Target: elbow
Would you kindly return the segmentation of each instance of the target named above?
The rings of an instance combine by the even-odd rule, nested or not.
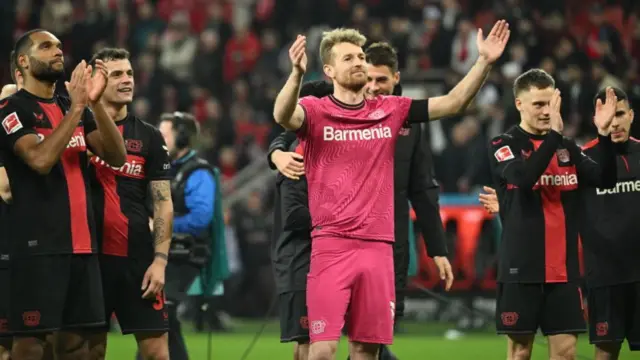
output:
[[[124,146],[123,149],[120,149],[116,152],[106,154],[104,158],[105,162],[107,162],[110,166],[119,168],[119,167],[123,166],[126,162],[126,151],[124,151]]]
[[[44,157],[37,157],[32,159],[29,164],[31,168],[35,171],[40,175],[48,175],[51,171],[53,167],[53,162]]]
[[[3,189],[1,190],[0,191],[0,197],[5,203],[10,204],[12,200],[12,194],[10,190],[8,189]]]

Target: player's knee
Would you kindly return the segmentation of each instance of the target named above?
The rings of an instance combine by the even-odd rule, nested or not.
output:
[[[573,335],[563,334],[559,335],[549,336],[550,360],[574,360],[576,357],[577,337]]]
[[[57,357],[58,360],[82,360],[89,359],[90,355],[88,342],[83,335],[72,333],[59,333],[58,335],[57,344],[55,348]]]
[[[149,351],[144,354],[143,355],[143,359],[146,360],[169,360],[169,352],[168,347],[155,347],[147,350]]]
[[[38,339],[26,338],[16,339],[13,344],[11,351],[12,359],[17,360],[38,360],[42,359],[44,352],[44,342]]]
[[[614,342],[612,343],[599,343],[595,345],[595,355],[594,360],[613,360],[618,359],[619,354],[621,347],[621,343]]]
[[[148,334],[145,336],[135,335],[138,339],[138,344],[143,360],[168,360],[169,358],[168,336],[165,332],[161,334]]]
[[[529,336],[509,336],[508,347],[508,354],[507,356],[508,360],[528,360],[531,358],[532,354],[533,337]]]
[[[331,360],[335,359],[335,355],[337,351],[337,345],[338,345],[337,341],[320,341],[310,345],[309,352],[309,360]]]
[[[308,360],[309,358],[309,351],[310,345],[307,343],[296,343],[294,349],[294,359],[297,360]]]

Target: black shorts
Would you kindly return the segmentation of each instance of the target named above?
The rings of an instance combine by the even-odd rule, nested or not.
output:
[[[589,290],[588,299],[589,327],[589,333],[590,343],[595,344],[609,342],[623,342],[626,338],[631,350],[640,351],[640,282],[629,283],[610,286],[593,288]]]
[[[103,326],[105,322],[101,276],[97,255],[72,255],[46,255],[11,258],[9,309],[9,330],[15,335],[39,334],[62,330],[83,330]]]
[[[577,334],[586,332],[585,314],[581,288],[577,284],[567,283],[527,284],[523,283],[498,283],[496,318],[496,328],[498,334],[535,334],[539,327],[545,336],[559,334]]]
[[[146,332],[167,332],[169,327],[168,322],[168,310],[164,293],[160,293],[155,299],[142,299],[143,292],[141,289],[143,278],[151,262],[143,262],[133,258],[105,255],[100,255],[100,266],[103,274],[104,310],[104,314],[109,319],[114,312],[123,334]]]
[[[9,331],[8,323],[9,309],[9,278],[10,274],[7,268],[0,267],[0,338],[5,337],[11,337],[12,335]]]
[[[279,294],[279,310],[281,334],[280,339],[281,342],[297,342],[302,344],[310,342],[307,313],[306,300],[306,291],[293,291]]]

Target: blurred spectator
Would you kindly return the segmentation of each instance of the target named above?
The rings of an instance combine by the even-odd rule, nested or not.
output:
[[[190,34],[190,23],[187,13],[183,12],[173,13],[167,29],[163,36],[161,46],[162,52],[160,58],[160,63],[164,71],[170,75],[174,80],[185,81],[191,80],[193,67],[192,66],[193,60],[197,50],[197,41]]]

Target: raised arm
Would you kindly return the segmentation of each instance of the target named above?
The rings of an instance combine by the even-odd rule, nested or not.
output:
[[[429,99],[429,120],[436,120],[445,117],[453,116],[465,110],[474,98],[486,79],[491,69],[492,65],[502,54],[508,41],[510,35],[509,24],[504,20],[499,20],[494,26],[485,40],[481,29],[478,30],[477,43],[479,56],[476,62],[471,69],[461,81],[446,95],[435,97]]]
[[[307,60],[305,49],[306,45],[306,37],[298,35],[298,37],[289,50],[289,55],[293,65],[293,69],[284,86],[276,97],[273,114],[275,121],[286,129],[295,131],[302,127],[305,119],[305,114],[303,108],[298,104],[298,100],[303,77],[306,70]]]

